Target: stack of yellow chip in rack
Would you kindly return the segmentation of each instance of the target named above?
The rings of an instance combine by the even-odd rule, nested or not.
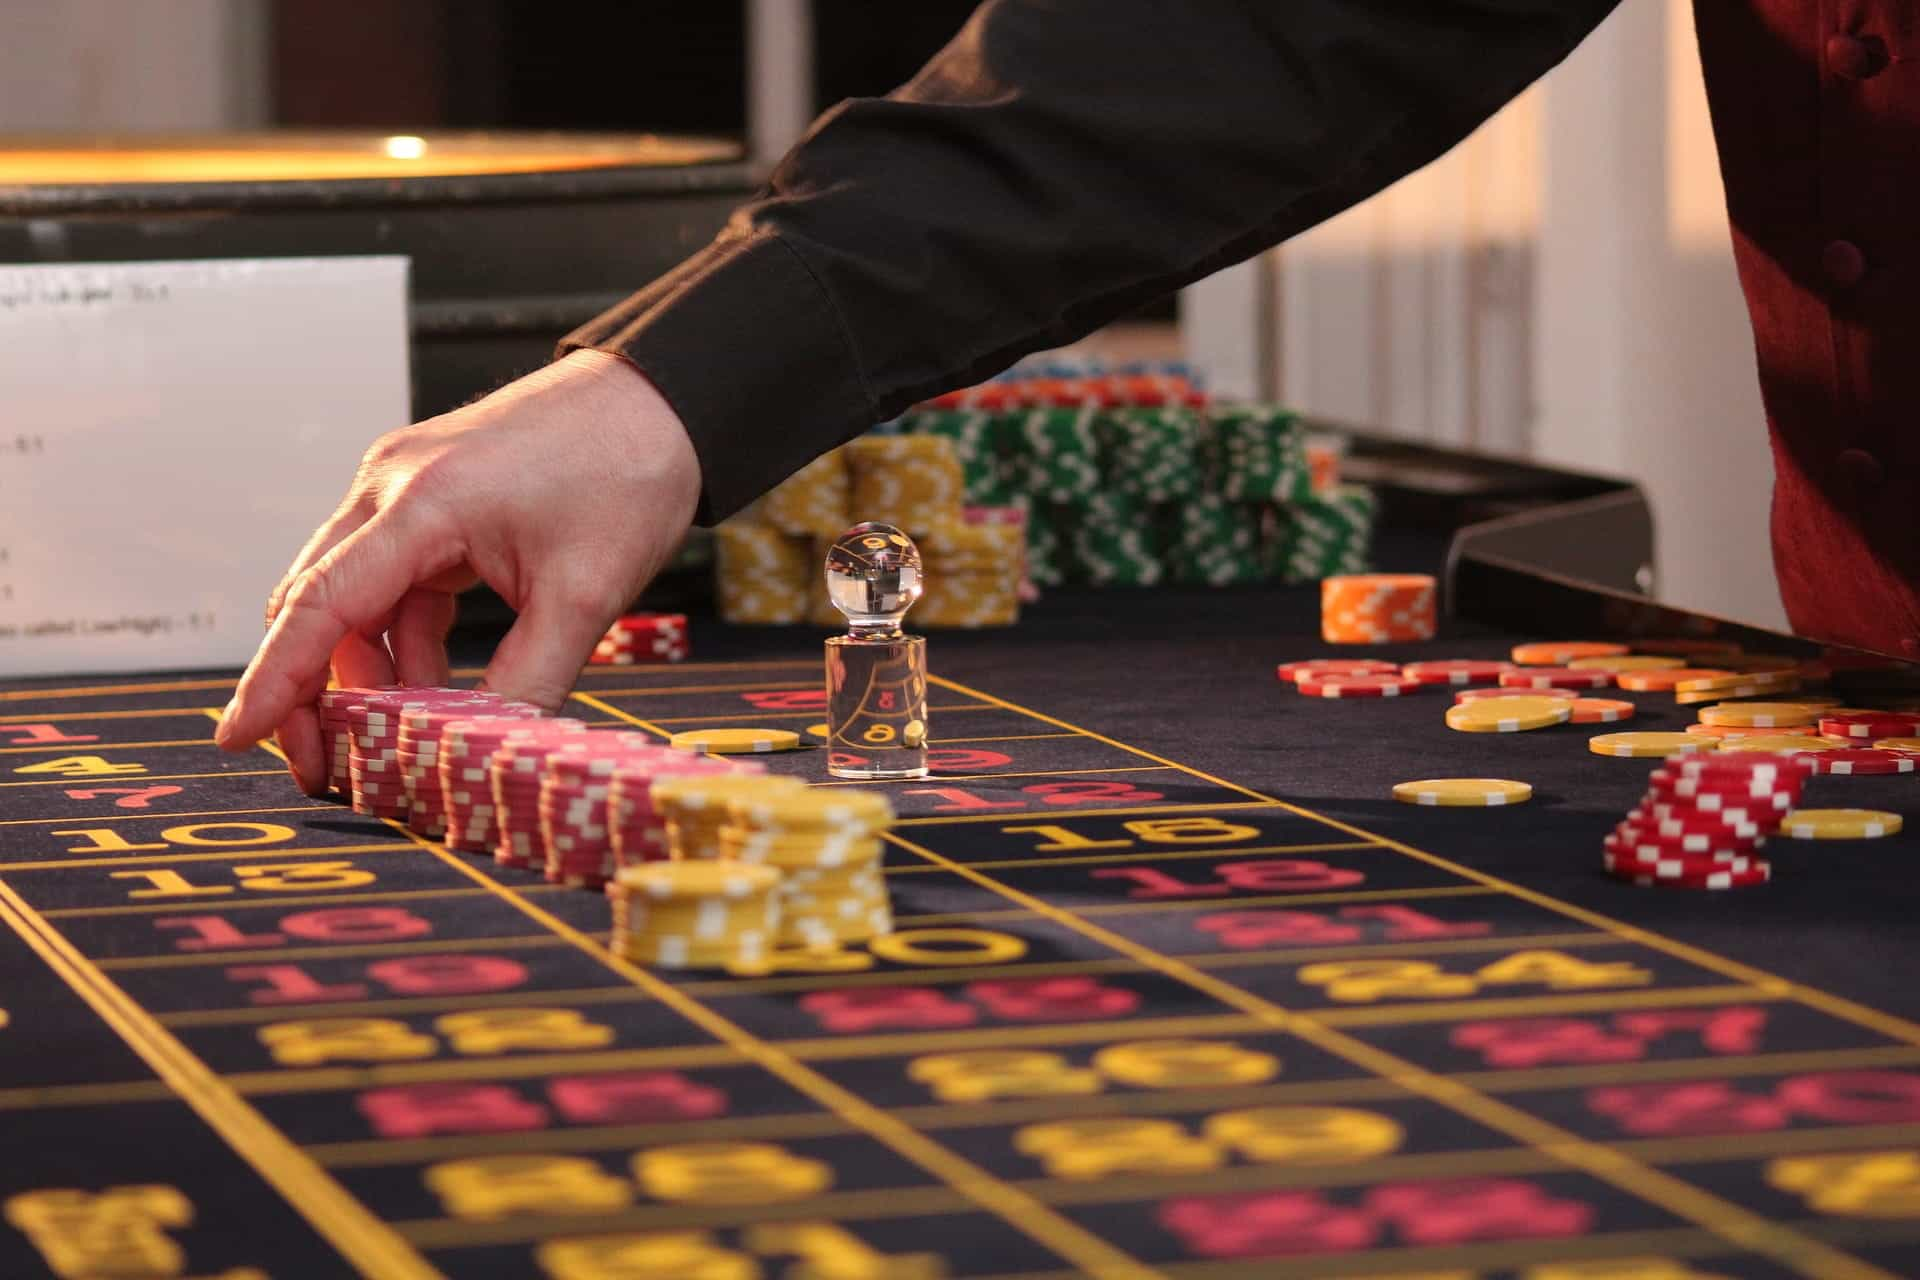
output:
[[[846,448],[835,449],[809,463],[765,495],[756,506],[756,519],[790,537],[813,539],[834,537],[851,522],[852,501]]]
[[[1426,574],[1366,574],[1330,576],[1322,580],[1321,615],[1323,640],[1331,644],[1371,644],[1416,642],[1434,639],[1437,623],[1436,579]]]
[[[1018,620],[1025,551],[1025,527],[1009,523],[951,523],[921,541],[926,587],[912,617],[921,626],[966,628],[1011,625]]]
[[[808,619],[811,597],[822,593],[819,569],[810,539],[792,537],[769,525],[749,523],[736,519],[715,527],[716,589],[721,616],[728,622],[773,625],[800,623]]]
[[[610,950],[634,963],[676,969],[752,969],[766,964],[778,934],[780,905],[777,894],[782,874],[772,866],[709,860],[693,862],[654,862],[620,868],[607,886],[613,920]]]
[[[918,540],[925,568],[926,592],[913,614],[916,625],[933,628],[1003,626],[1016,622],[1026,574],[1027,537],[1024,517],[1010,522],[1003,513],[972,520],[963,504],[963,471],[953,441],[942,435],[866,436],[814,461],[741,513],[715,529],[717,597],[723,619],[733,623],[775,625],[808,622],[837,629],[843,621],[822,587],[822,567],[831,541],[857,519],[896,524]]]
[[[860,519],[891,524],[917,538],[933,535],[959,522],[964,498],[964,475],[958,454],[950,438],[930,435],[863,436],[846,445],[852,507]]]
[[[895,820],[891,803],[880,792],[816,789],[785,793],[755,793],[743,789],[728,802],[729,821],[719,834],[720,853],[728,860],[777,868],[783,873],[779,891],[779,944],[824,951],[892,932],[891,907],[881,868],[883,846],[880,836]]]
[[[719,774],[715,775],[670,777],[653,783],[649,797],[655,813],[664,823],[670,858],[678,860],[711,860],[723,857],[719,832],[729,819],[728,805],[732,799],[806,792],[804,783],[792,777],[766,775]]]

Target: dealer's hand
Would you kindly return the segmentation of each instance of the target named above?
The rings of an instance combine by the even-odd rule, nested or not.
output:
[[[678,417],[646,378],[618,357],[581,350],[458,411],[388,434],[368,450],[346,499],[298,556],[267,604],[268,632],[215,731],[220,747],[238,752],[275,733],[302,790],[318,795],[325,785],[315,704],[332,668],[343,684],[444,684],[449,676],[445,639],[455,614],[455,592],[483,581],[520,613],[486,671],[485,688],[557,708],[602,633],[673,552],[690,524],[701,489],[697,458]]]

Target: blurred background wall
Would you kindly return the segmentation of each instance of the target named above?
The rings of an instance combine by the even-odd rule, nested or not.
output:
[[[1280,397],[1299,408],[1399,435],[1634,476],[1654,501],[1663,598],[1761,624],[1782,621],[1765,548],[1770,466],[1686,0],[1627,0],[1568,63],[1439,163],[1263,259],[1221,274],[1098,340],[1127,354],[1192,355],[1228,393]],[[881,93],[907,77],[964,22],[971,0],[876,5],[863,0],[577,0],[83,0],[0,0],[0,132],[181,130],[267,126],[652,130],[748,136],[757,154],[776,157],[817,109],[845,96]]]

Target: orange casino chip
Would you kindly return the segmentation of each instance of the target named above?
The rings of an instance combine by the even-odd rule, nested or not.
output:
[[[1676,668],[1622,672],[1615,679],[1620,688],[1636,692],[1671,692],[1683,682],[1728,676],[1736,673],[1718,668]]]
[[[1578,698],[1571,702],[1571,723],[1578,724],[1611,723],[1629,719],[1635,714],[1636,708],[1634,703],[1625,700],[1596,698]]]
[[[1625,656],[1629,651],[1626,645],[1608,642],[1586,641],[1561,641],[1557,642],[1535,642],[1518,645],[1512,650],[1511,657],[1514,662],[1524,665],[1561,667],[1576,659]]]
[[[1321,615],[1323,641],[1330,644],[1408,643],[1433,639],[1437,623],[1436,583],[1432,575],[1416,574],[1333,575],[1322,580]]]

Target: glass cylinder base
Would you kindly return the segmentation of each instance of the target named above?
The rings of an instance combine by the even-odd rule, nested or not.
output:
[[[886,640],[841,636],[826,640],[825,659],[829,730],[829,773],[836,778],[873,781],[923,778],[928,776],[925,638],[901,635]]]

